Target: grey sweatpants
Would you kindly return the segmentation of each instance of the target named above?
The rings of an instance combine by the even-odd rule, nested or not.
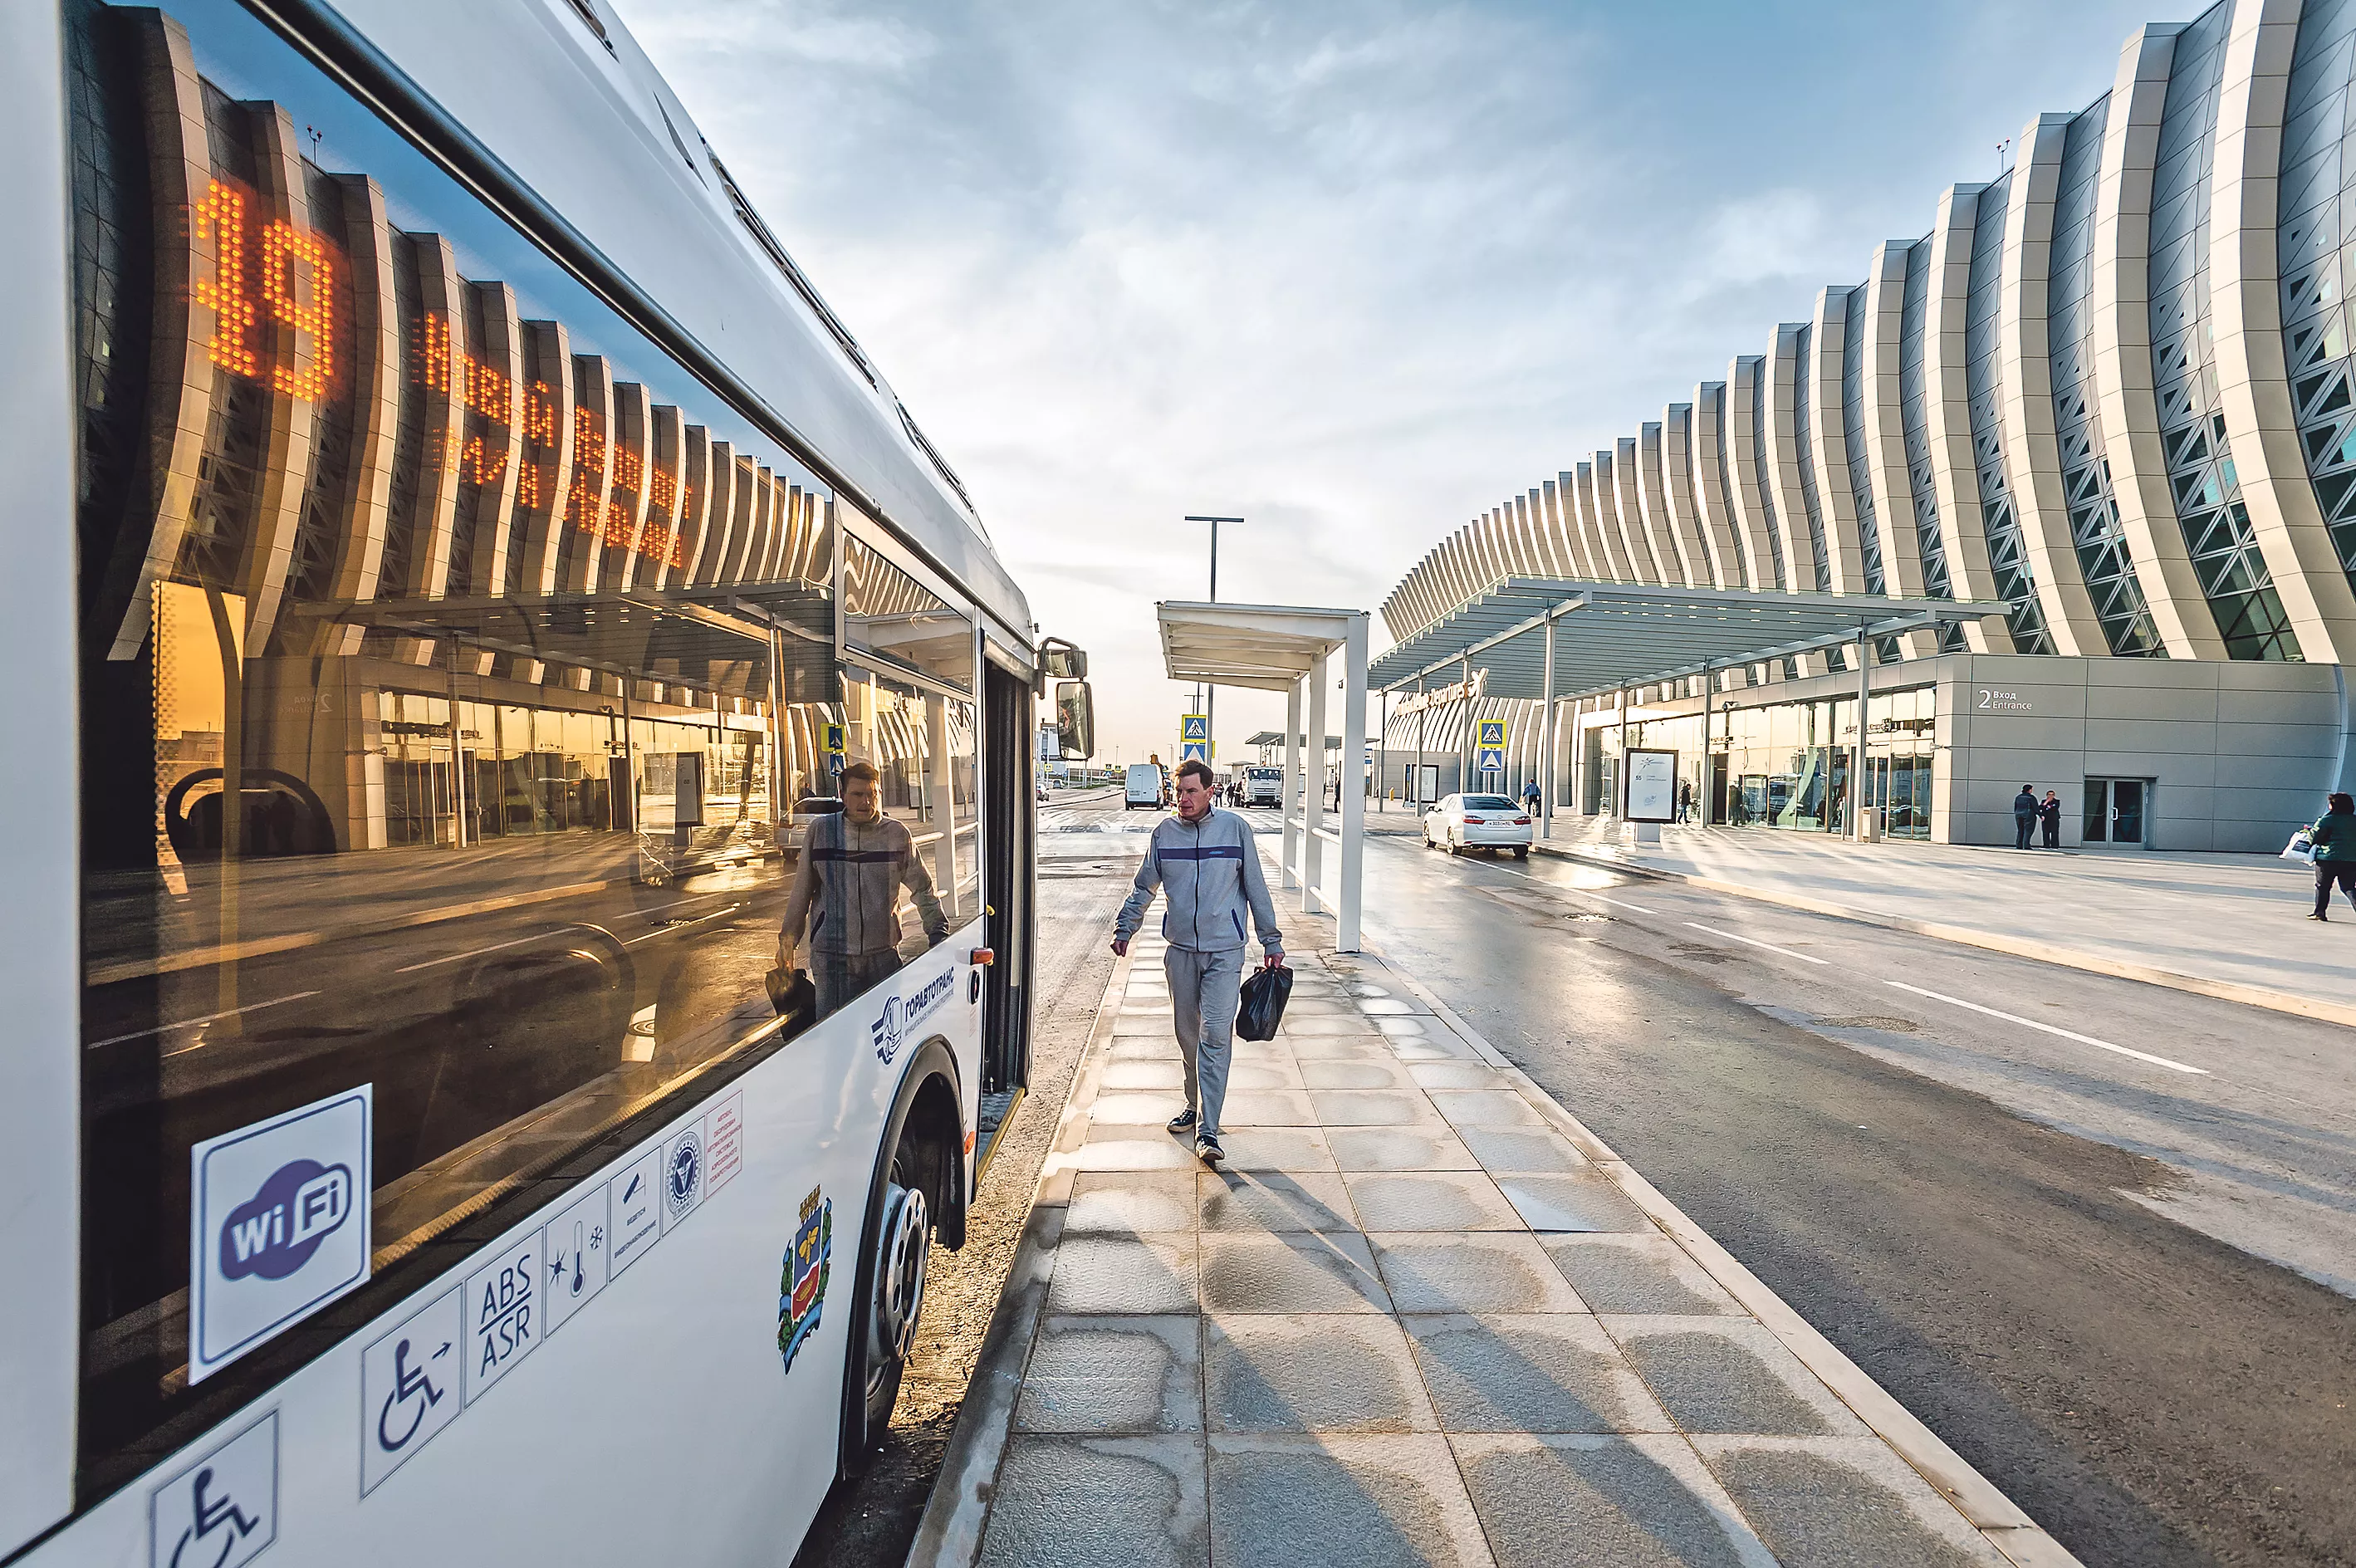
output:
[[[1173,1001],[1174,1031],[1185,1062],[1187,1101],[1199,1116],[1198,1135],[1217,1137],[1232,1054],[1233,1029],[1238,1004],[1245,948],[1239,947],[1213,950],[1190,950],[1173,945],[1165,950],[1164,965]]]
[[[896,950],[885,949],[872,953],[850,954],[814,950],[809,957],[817,993],[819,1017],[829,1016],[898,971],[903,966]]]

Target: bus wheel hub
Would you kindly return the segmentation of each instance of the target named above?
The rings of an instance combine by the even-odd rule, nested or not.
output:
[[[931,1232],[929,1214],[922,1190],[896,1186],[888,1187],[876,1268],[872,1348],[876,1359],[892,1362],[905,1362],[912,1353],[921,1308]]]

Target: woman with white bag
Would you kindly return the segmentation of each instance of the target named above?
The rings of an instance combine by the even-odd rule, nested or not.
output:
[[[2316,894],[2314,909],[2309,918],[2319,921],[2327,920],[2330,896],[2335,884],[2356,906],[2356,797],[2336,791],[2328,797],[2329,811],[2308,832],[2313,853]]]

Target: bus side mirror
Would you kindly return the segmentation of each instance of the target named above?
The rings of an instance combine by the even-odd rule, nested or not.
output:
[[[1094,755],[1093,705],[1091,687],[1083,680],[1059,681],[1056,689],[1056,725],[1063,758],[1087,760]]]
[[[1061,681],[1085,681],[1089,671],[1087,652],[1066,640],[1052,638],[1043,639],[1040,646],[1041,671],[1047,676]]]

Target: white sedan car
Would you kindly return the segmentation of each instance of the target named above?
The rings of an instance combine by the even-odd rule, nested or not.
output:
[[[1444,847],[1452,854],[1470,849],[1498,850],[1511,847],[1516,859],[1527,860],[1534,836],[1532,819],[1518,804],[1505,796],[1491,794],[1450,794],[1426,813],[1421,821],[1425,848]]]

